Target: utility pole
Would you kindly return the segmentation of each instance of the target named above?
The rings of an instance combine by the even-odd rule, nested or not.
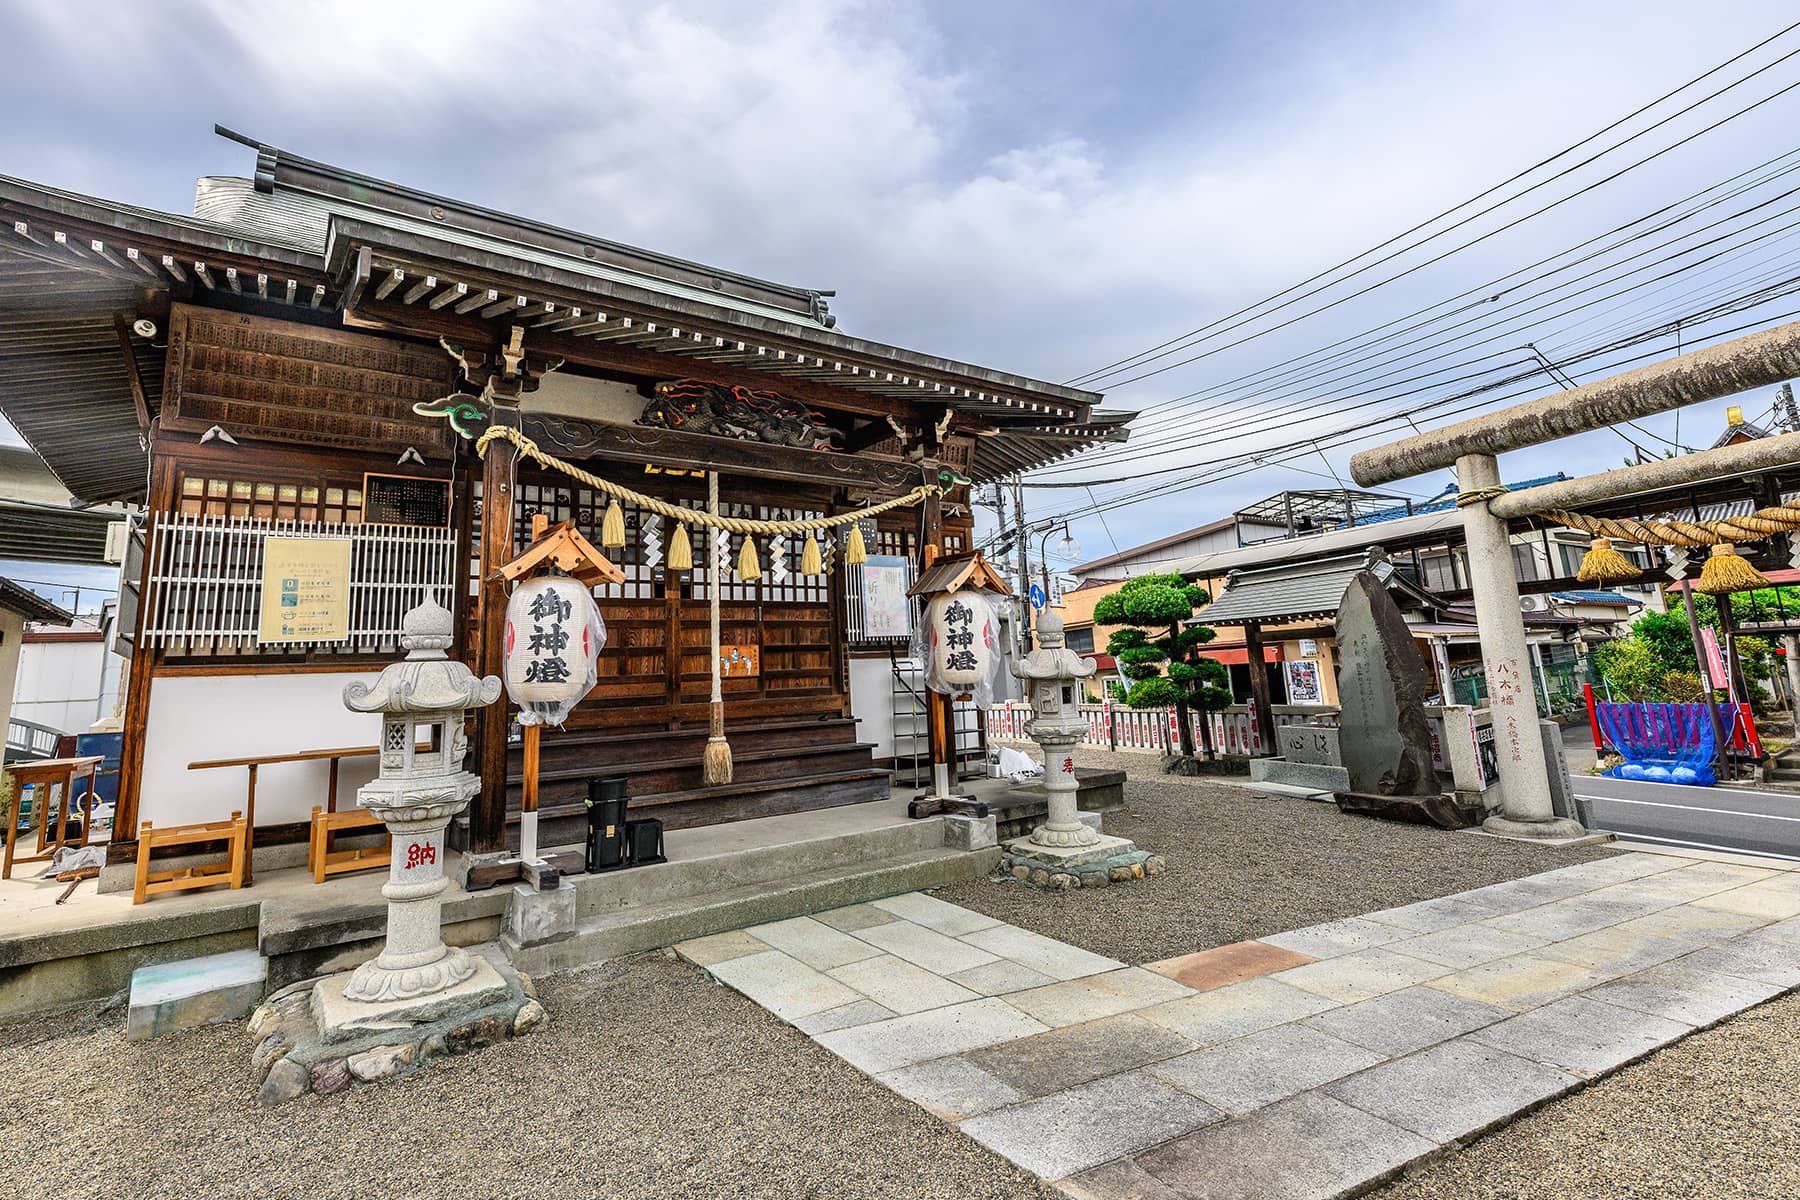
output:
[[[1022,475],[1014,475],[1013,480],[1015,531],[1014,547],[1018,556],[1017,575],[1016,634],[1021,653],[1028,653],[1034,648],[1030,622],[1031,608],[1029,600],[1030,583],[1028,542],[1022,493]]]

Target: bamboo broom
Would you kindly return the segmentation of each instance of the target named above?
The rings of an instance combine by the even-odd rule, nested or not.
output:
[[[712,561],[709,567],[711,689],[710,728],[703,759],[703,781],[708,786],[721,786],[732,782],[733,768],[731,752],[724,733],[724,711],[721,676],[721,595],[726,573],[720,569],[720,559],[715,546],[709,545],[708,550],[712,552]],[[717,471],[708,473],[708,496],[709,512],[715,517],[719,516],[718,475]],[[714,528],[711,537],[722,536],[721,531]]]

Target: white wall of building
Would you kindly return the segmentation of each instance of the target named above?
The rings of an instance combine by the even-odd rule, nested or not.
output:
[[[245,806],[247,771],[244,767],[188,771],[188,762],[299,752],[305,750],[375,745],[379,740],[380,715],[353,713],[344,707],[342,691],[350,680],[373,681],[378,671],[159,677],[151,683],[138,820],[163,825],[222,819]],[[256,813],[257,826],[308,821],[314,805],[324,805],[329,764],[322,761],[259,767]],[[338,787],[339,808],[354,805],[356,789],[376,774],[375,756],[343,760]]]
[[[72,734],[85,732],[97,721],[112,715],[117,700],[123,659],[109,651],[109,630],[94,639],[66,640],[53,630],[49,641],[25,641],[20,649],[16,680],[11,691],[13,716]]]

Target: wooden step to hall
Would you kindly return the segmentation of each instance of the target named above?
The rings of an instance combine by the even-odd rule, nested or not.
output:
[[[605,757],[622,765],[631,762],[675,758],[698,753],[710,734],[707,725],[700,723],[684,729],[623,730],[608,728],[581,728],[547,731],[541,747],[544,754],[580,747],[597,747],[604,751]],[[856,741],[856,719],[831,716],[755,723],[727,723],[726,736],[737,746],[756,750],[852,743]],[[522,747],[509,747],[509,769],[516,771],[522,762]]]
[[[547,754],[539,775],[542,804],[562,800],[573,802],[586,798],[588,781],[604,776],[624,777],[631,797],[681,791],[702,787],[703,749],[697,746],[694,753],[679,760],[605,765],[599,768],[589,763],[557,763]],[[816,775],[865,768],[872,764],[873,744],[851,742],[818,747],[747,750],[732,744],[734,782],[751,783],[771,778],[792,778],[795,774]],[[509,787],[516,795],[521,782],[513,778]]]

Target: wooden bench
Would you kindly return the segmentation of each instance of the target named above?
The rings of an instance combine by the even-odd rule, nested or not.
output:
[[[30,863],[51,860],[64,845],[87,846],[91,834],[95,773],[103,758],[97,755],[73,758],[23,761],[8,765],[6,771],[13,779],[14,812],[9,813],[0,878],[10,878],[14,863]],[[36,844],[35,853],[20,855],[16,847],[22,805],[28,788],[31,794],[31,808]],[[79,804],[79,841],[71,841],[68,828],[71,807]],[[53,802],[57,812],[55,824],[50,827],[48,814]],[[77,793],[78,779],[86,781]]]
[[[339,813],[316,806],[312,810],[308,863],[316,883],[323,883],[328,876],[340,873],[389,866],[391,858],[391,834],[378,846],[361,847],[337,851],[332,849],[332,838],[337,833],[370,828],[384,828],[383,822],[366,810],[358,809]]]
[[[228,820],[159,828],[146,821],[139,828],[135,885],[133,904],[142,904],[149,895],[228,883],[233,890],[245,887],[249,849],[249,825],[240,812],[234,811]],[[152,851],[157,848],[221,841],[227,842],[227,859],[222,863],[209,863],[186,867],[151,871],[150,864]]]
[[[256,793],[259,767],[265,765],[325,761],[329,763],[325,811],[335,815],[340,761],[344,759],[371,756],[380,753],[377,745],[302,751],[290,753],[190,762],[188,770],[231,768],[248,768],[245,818],[252,831],[252,843],[254,837]],[[247,861],[244,875],[246,886],[254,880],[253,865]]]

